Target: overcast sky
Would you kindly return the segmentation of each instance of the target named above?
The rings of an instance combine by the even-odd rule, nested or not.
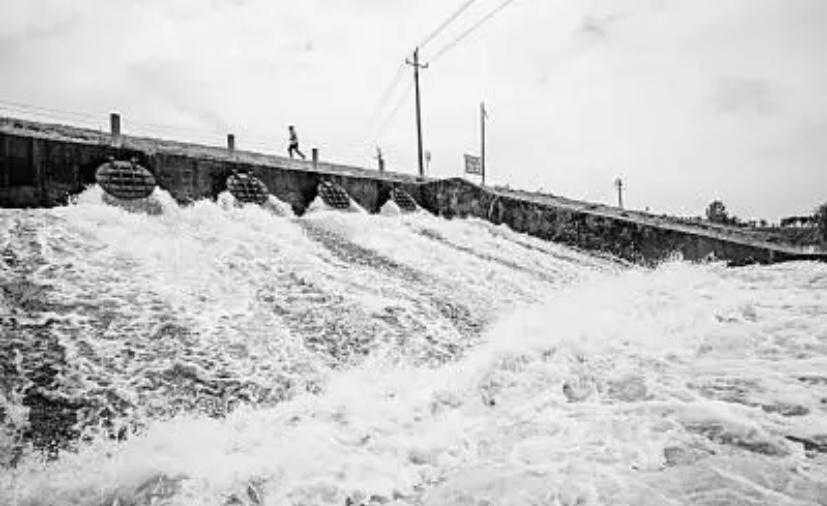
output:
[[[691,215],[701,214],[708,201],[720,197],[737,216],[770,218],[811,212],[827,195],[827,0],[516,0],[476,32],[432,63],[421,75],[425,145],[432,153],[431,175],[456,176],[462,171],[462,153],[479,151],[478,109],[481,99],[489,105],[488,158],[490,182],[609,203],[615,202],[613,179],[623,177],[628,207]],[[285,153],[287,124],[295,123],[305,151],[318,145],[323,159],[373,166],[374,145],[381,144],[390,170],[416,172],[416,145],[410,69],[377,113],[377,104],[407,53],[465,0],[24,0],[0,0],[0,100],[87,114],[91,117],[51,113],[56,119],[105,128],[109,110],[121,111],[125,131],[223,144],[225,132],[236,132],[239,148]],[[425,61],[502,0],[477,0],[455,23],[422,49]],[[392,107],[401,102],[397,115],[388,120]]]

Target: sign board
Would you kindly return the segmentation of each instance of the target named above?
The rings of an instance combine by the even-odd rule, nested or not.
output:
[[[482,168],[481,161],[480,157],[466,154],[464,154],[465,166],[465,172],[469,174],[473,174],[482,175]]]

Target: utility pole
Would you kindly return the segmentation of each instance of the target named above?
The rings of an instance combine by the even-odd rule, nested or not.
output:
[[[418,161],[419,175],[420,179],[424,178],[423,151],[421,119],[420,87],[419,86],[419,68],[428,68],[428,64],[419,64],[419,49],[418,47],[414,49],[413,57],[413,61],[406,59],[406,63],[413,66],[414,70],[416,114],[416,120],[418,143]]]
[[[481,146],[480,150],[481,158],[481,181],[483,187],[485,184],[486,165],[485,161],[486,159],[485,144],[485,122],[487,115],[484,102],[480,102],[480,107],[481,136]]]
[[[623,185],[621,178],[617,177],[614,183],[617,189],[618,195],[618,208],[623,209],[622,191]]]

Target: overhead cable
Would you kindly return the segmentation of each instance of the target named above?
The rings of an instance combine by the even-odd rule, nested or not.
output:
[[[419,44],[419,47],[422,48],[430,42],[443,30],[455,20],[477,0],[466,0],[453,14],[446,19]]]
[[[458,44],[468,36],[516,0],[506,0],[499,5],[462,33],[451,42],[445,45],[429,59],[429,63],[432,63]]]

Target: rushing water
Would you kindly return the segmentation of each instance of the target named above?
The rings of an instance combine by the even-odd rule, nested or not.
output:
[[[164,193],[157,196],[162,214],[131,212],[105,204],[94,187],[71,206],[49,210],[4,210],[0,220],[0,504],[274,504],[526,505],[536,504],[827,504],[827,264],[799,263],[729,269],[721,265],[668,264],[649,271],[535,239],[478,220],[444,220],[430,216],[331,212],[320,206],[299,219],[275,201],[269,210],[205,202],[178,209]]]

